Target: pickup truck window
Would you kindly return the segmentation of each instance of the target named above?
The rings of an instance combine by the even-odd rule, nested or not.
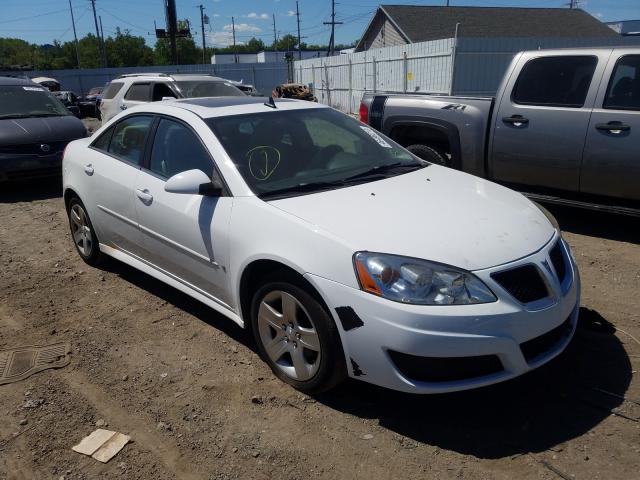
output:
[[[513,91],[512,100],[515,104],[530,105],[581,108],[584,104],[591,80],[597,64],[597,56],[550,56],[533,59],[527,62],[522,69]]]
[[[608,86],[607,92],[603,106],[606,109],[629,110],[640,110],[640,55],[627,55],[620,58],[617,62]]]

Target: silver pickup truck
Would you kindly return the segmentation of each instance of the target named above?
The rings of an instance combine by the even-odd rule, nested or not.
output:
[[[512,186],[538,199],[595,208],[613,209],[621,213],[640,215],[640,48],[621,47],[527,51],[515,55],[495,97],[475,97],[405,94],[365,93],[360,108],[360,119],[398,142],[420,157]]]

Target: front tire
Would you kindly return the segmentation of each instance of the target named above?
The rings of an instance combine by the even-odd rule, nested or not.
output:
[[[338,331],[331,317],[318,299],[297,282],[279,281],[271,281],[260,287],[253,297],[251,312],[251,325],[259,353],[275,374],[282,381],[307,394],[316,394],[331,389],[346,377],[346,365]]]
[[[100,265],[104,260],[104,255],[100,252],[99,243],[92,224],[83,204],[78,198],[72,198],[67,209],[72,240],[80,257],[88,264],[94,267]]]

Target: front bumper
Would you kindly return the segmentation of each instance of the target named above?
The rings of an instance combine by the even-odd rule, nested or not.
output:
[[[494,292],[498,298],[497,302],[475,305],[421,306],[393,302],[308,273],[307,278],[321,293],[330,307],[340,333],[350,375],[371,383],[396,390],[414,393],[438,393],[470,389],[503,381],[525,373],[549,361],[563,351],[573,336],[578,316],[580,296],[580,278],[575,263],[566,245],[567,281],[560,283],[554,270],[549,267],[550,249],[559,240],[557,235],[540,250],[530,256],[505,265],[475,272]],[[526,264],[535,264],[548,286],[549,296],[543,300],[522,304],[493,280],[490,274]],[[446,366],[449,358],[457,370],[453,376],[440,375],[439,382],[416,379],[416,368],[407,368],[406,363],[416,356],[418,360],[429,360],[419,365]],[[460,363],[465,360],[479,368],[472,368],[470,377],[461,373]],[[491,364],[492,368],[483,375],[480,363]],[[496,361],[487,362],[490,357]]]
[[[56,152],[49,155],[24,155],[8,156],[0,155],[0,182],[7,181],[17,181],[25,179],[51,177],[62,175],[62,152]]]

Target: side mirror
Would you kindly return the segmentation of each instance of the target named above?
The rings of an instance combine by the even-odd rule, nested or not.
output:
[[[179,173],[169,178],[166,182],[164,188],[166,192],[181,194],[193,194],[213,197],[222,195],[223,188],[219,181],[210,179],[204,172],[198,169],[194,169]]]

